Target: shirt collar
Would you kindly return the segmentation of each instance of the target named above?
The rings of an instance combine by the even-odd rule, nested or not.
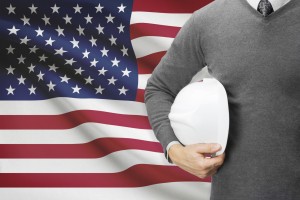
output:
[[[284,5],[290,1],[291,0],[269,0],[272,5],[272,6],[275,12],[277,10]],[[261,0],[247,0],[250,5],[256,10],[257,10],[258,5],[260,1]]]

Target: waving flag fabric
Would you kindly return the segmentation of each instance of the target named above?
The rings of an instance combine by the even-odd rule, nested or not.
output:
[[[189,194],[189,199],[208,199],[210,191],[210,179],[199,179],[166,162],[160,145],[155,138],[148,121],[143,99],[146,82],[155,67],[170,45],[180,28],[193,12],[211,2],[194,0],[112,0],[50,0],[46,1],[32,0],[1,0],[0,13],[0,170],[0,199],[124,199],[185,199],[185,195]]]

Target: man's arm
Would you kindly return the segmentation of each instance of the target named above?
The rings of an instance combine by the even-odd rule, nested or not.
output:
[[[224,154],[213,158],[206,158],[205,153],[211,154],[220,150],[220,145],[206,144],[197,144],[184,147],[180,144],[173,143],[178,140],[173,131],[168,117],[171,107],[176,96],[181,89],[188,84],[194,75],[205,66],[204,56],[201,47],[201,42],[199,25],[200,21],[195,21],[195,13],[182,28],[174,40],[170,48],[156,68],[148,81],[145,93],[145,101],[150,122],[156,137],[162,145],[166,158],[170,158],[172,162],[184,170],[201,178],[207,177],[215,173],[222,164],[224,160]],[[167,146],[169,151],[167,153]]]
[[[168,116],[173,102],[178,92],[189,83],[192,78],[199,70],[205,66],[204,58],[200,43],[199,32],[197,29],[197,23],[194,19],[195,13],[181,29],[175,39],[168,51],[156,68],[148,81],[145,93],[145,101],[150,122],[157,138],[162,145],[165,153],[166,154],[167,145],[171,142],[178,140],[171,127]]]

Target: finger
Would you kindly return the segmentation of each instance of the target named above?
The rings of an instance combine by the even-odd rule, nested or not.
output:
[[[215,174],[216,172],[217,174],[217,170],[215,169],[211,169],[213,170],[208,170],[205,172],[201,174],[197,174],[198,177],[202,178],[206,178],[211,176]]]
[[[205,153],[203,154],[205,158],[211,158],[216,157],[216,153]]]
[[[221,150],[221,145],[216,143],[208,143],[206,144],[202,143],[200,144],[196,144],[195,147],[197,152],[200,153],[208,153],[212,154],[217,152],[217,151]]]
[[[204,165],[204,166],[206,169],[210,169],[214,168],[219,167],[223,164],[225,158],[225,154],[221,154],[221,155],[211,158],[205,158]]]

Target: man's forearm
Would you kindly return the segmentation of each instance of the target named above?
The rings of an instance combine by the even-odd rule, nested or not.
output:
[[[199,22],[194,20],[195,15],[193,15],[180,30],[168,51],[153,72],[151,77],[149,78],[145,92],[145,102],[150,123],[157,138],[162,145],[167,158],[166,149],[168,144],[173,141],[178,141],[170,124],[170,121],[168,117],[171,107],[178,92],[191,81],[192,77],[201,69],[205,66],[205,63],[201,47],[201,43],[199,30],[200,26]]]

